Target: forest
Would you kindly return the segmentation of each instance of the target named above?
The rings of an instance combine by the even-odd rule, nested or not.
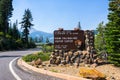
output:
[[[35,43],[34,43],[33,39],[28,37],[30,28],[32,28],[30,27],[34,25],[32,23],[33,20],[31,12],[29,9],[25,9],[25,11],[21,22],[18,22],[16,19],[16,22],[12,23],[11,24],[10,19],[12,16],[13,15],[12,12],[14,9],[12,3],[13,0],[0,0],[0,50],[11,50],[20,49],[31,48],[35,47]],[[18,29],[18,24],[22,24],[21,25],[22,32],[21,33]]]

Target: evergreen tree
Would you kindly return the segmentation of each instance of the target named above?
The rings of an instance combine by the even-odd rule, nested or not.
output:
[[[5,34],[7,34],[9,26],[9,21],[12,15],[13,8],[12,4],[12,0],[0,0],[0,32],[3,32],[5,36]]]
[[[46,39],[46,43],[49,43],[50,42],[48,36]]]
[[[17,26],[18,24],[17,19],[15,23],[13,23],[13,38],[16,40],[20,38],[20,34],[18,29]]]
[[[15,40],[20,39],[20,33],[17,27],[18,24],[17,19],[15,23],[13,23],[13,26],[10,22],[10,26],[8,30],[8,34]]]
[[[78,26],[77,26],[81,31],[81,26],[79,21],[78,23]]]
[[[105,39],[105,33],[104,35],[105,30],[105,26],[102,21],[98,26],[97,31],[98,32],[96,36],[95,37],[95,48],[96,48],[98,52],[105,51],[106,49],[106,45],[104,37]]]
[[[109,58],[110,62],[114,63],[115,65],[120,66],[120,0],[109,0],[109,12],[108,17],[109,23],[108,21],[107,26],[105,30],[106,30],[105,37],[107,50],[109,54]]]
[[[22,35],[22,39],[23,37],[25,44],[26,42],[26,47],[28,47],[28,41],[29,29],[32,28],[30,27],[34,25],[31,23],[33,20],[31,12],[29,9],[26,9],[23,16],[22,21],[21,23],[20,21],[21,27],[23,30]]]

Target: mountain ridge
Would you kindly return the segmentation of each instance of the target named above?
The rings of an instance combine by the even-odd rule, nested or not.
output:
[[[34,40],[37,36],[37,38],[43,37],[43,41],[45,44],[47,37],[49,40],[49,41],[53,43],[53,38],[54,40],[53,35],[53,33],[50,33],[42,31],[36,30],[35,28],[31,28],[30,31],[29,37],[32,37]]]

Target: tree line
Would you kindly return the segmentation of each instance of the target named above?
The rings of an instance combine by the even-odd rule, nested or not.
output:
[[[116,66],[120,66],[120,0],[109,0],[109,6],[108,10],[109,10],[108,18],[108,22],[109,23],[105,24],[102,22],[99,24],[97,29],[98,33],[95,38],[95,46],[98,52],[104,53],[108,53],[108,61],[111,63],[115,64]]]
[[[12,16],[12,11],[14,10],[12,5],[12,1],[14,0],[0,0],[0,50],[6,50],[19,49],[28,48],[35,47],[35,43],[34,43],[33,39],[28,37],[30,28],[32,28],[30,27],[34,25],[31,23],[33,20],[31,12],[29,9],[26,9],[23,16],[21,23],[20,21],[22,32],[22,34],[18,29],[18,24],[19,24],[17,20],[15,21],[17,22],[12,23],[11,24],[10,19]]]

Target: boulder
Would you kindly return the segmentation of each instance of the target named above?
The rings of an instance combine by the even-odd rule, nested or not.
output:
[[[94,80],[106,80],[105,77],[105,75],[97,70],[93,68],[83,67],[81,67],[79,71],[80,76],[86,78]]]

